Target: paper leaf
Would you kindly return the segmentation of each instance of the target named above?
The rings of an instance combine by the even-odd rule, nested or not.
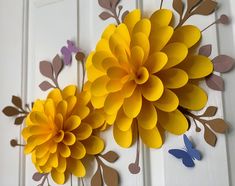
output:
[[[96,172],[93,176],[91,180],[91,186],[102,186],[102,178],[100,168],[98,167]]]
[[[223,91],[224,89],[224,82],[222,78],[221,77],[214,74],[212,74],[208,77],[207,77],[205,81],[206,81],[207,86],[211,88],[212,89],[220,91]]]
[[[104,12],[106,11],[102,12],[99,16],[102,20],[107,20],[107,19],[112,17],[112,15],[108,12]]]
[[[41,61],[40,64],[40,66],[39,66],[41,74],[45,76],[46,77],[51,78],[49,79],[53,79],[53,68],[51,63],[47,61]]]
[[[217,7],[217,3],[211,0],[205,0],[200,4],[199,5],[195,10],[194,9],[192,14],[207,15],[208,15],[214,12]]]
[[[118,172],[114,169],[105,165],[101,168],[103,168],[103,174],[104,182],[109,186],[118,186],[119,182],[119,177]]]
[[[12,98],[12,100],[11,100],[14,105],[19,108],[22,108],[22,101],[20,97],[16,96],[13,95]]]
[[[106,153],[107,154],[102,155],[102,159],[103,158],[107,161],[111,163],[116,161],[119,157],[118,154],[113,151],[110,151]]]
[[[211,55],[212,49],[212,45],[210,44],[208,45],[207,45],[200,47],[199,51],[199,55],[202,55],[208,57]]]
[[[214,120],[207,121],[207,124],[216,132],[224,134],[228,129],[229,127],[227,123],[224,123],[226,122],[222,119],[218,118],[216,119],[212,119]]]
[[[217,111],[217,107],[213,106],[209,106],[206,110],[202,115],[199,116],[204,117],[211,117],[215,115]]]
[[[184,5],[182,1],[183,0],[173,0],[173,7],[176,12],[181,16],[182,16],[184,7]]]
[[[52,86],[48,81],[43,81],[39,86],[42,91],[46,91],[51,88],[53,88],[53,84]]]
[[[58,77],[58,76],[61,71],[63,67],[63,63],[60,57],[58,56],[60,55],[56,55],[53,60],[52,63],[53,68],[55,73],[55,76]]]
[[[205,126],[204,137],[205,141],[210,145],[214,147],[216,143],[217,139],[216,135],[206,126],[204,125]]]
[[[201,2],[201,0],[187,0],[187,5],[189,10],[191,10]]]
[[[234,59],[228,56],[224,55],[220,55],[216,57],[212,60],[214,67],[214,71],[223,73],[226,72],[230,71],[233,68],[234,64]]]
[[[114,8],[119,4],[120,0],[111,0],[112,8]]]
[[[40,181],[43,177],[44,176],[46,175],[44,174],[42,174],[38,172],[37,172],[33,174],[32,179],[35,181]]]
[[[10,106],[6,106],[8,107],[5,107],[2,111],[5,115],[10,117],[11,116],[15,116],[19,114],[20,113],[18,109],[14,107]]]
[[[98,0],[99,5],[104,8],[106,9],[110,9],[111,7],[111,5],[109,0]]]
[[[126,11],[122,14],[122,19],[121,17],[123,23],[126,16],[129,12],[128,10]]]
[[[14,124],[17,125],[21,125],[26,117],[26,115],[18,117],[15,119],[15,120]]]
[[[229,18],[227,15],[224,14],[220,16],[219,21],[221,24],[228,25],[230,23],[230,19]]]

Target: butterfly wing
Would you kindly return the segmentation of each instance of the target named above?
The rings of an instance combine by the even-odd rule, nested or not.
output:
[[[71,52],[67,49],[69,48],[63,47],[61,48],[61,52],[64,57],[64,64],[66,65],[70,65],[72,61],[72,57]]]
[[[178,149],[172,149],[168,151],[170,154],[179,159],[182,159],[183,164],[187,167],[194,167],[195,164],[194,163],[191,156],[185,151]]]
[[[79,50],[72,41],[68,40],[67,42],[68,46],[68,50],[72,53],[76,53],[80,51]]]
[[[184,137],[184,142],[187,149],[187,151],[192,158],[196,158],[197,160],[201,160],[201,154],[198,150],[194,148],[192,143],[184,133],[183,139]]]

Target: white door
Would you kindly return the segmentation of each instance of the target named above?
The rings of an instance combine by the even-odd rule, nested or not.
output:
[[[61,55],[60,51],[61,47],[66,45],[66,40],[73,40],[87,54],[94,49],[99,38],[105,27],[115,21],[111,19],[104,21],[100,19],[99,15],[103,10],[98,4],[98,0],[0,0],[0,69],[1,79],[0,108],[2,109],[11,102],[11,95],[19,96],[23,98],[24,103],[30,103],[37,98],[45,98],[47,93],[40,90],[38,86],[44,79],[39,71],[39,62],[43,60],[51,61],[56,54]],[[171,156],[167,150],[174,148],[182,148],[184,144],[182,136],[176,136],[166,133],[166,141],[161,149],[149,149],[141,144],[140,151],[140,163],[141,171],[137,174],[131,174],[127,166],[135,161],[136,143],[129,149],[120,148],[112,138],[112,130],[102,135],[106,140],[106,152],[113,149],[120,157],[114,164],[108,164],[119,172],[120,185],[127,186],[199,186],[230,186],[235,185],[235,143],[235,133],[233,129],[235,118],[234,100],[235,90],[234,85],[235,71],[224,75],[225,85],[224,94],[207,88],[209,99],[208,105],[212,105],[218,107],[217,117],[224,117],[230,125],[230,130],[227,135],[218,134],[216,147],[212,147],[205,142],[202,133],[196,133],[194,124],[187,134],[191,137],[204,157],[200,162],[196,161],[196,165],[193,169],[184,167],[181,161]],[[0,137],[0,186],[31,186],[41,184],[31,178],[36,171],[29,156],[23,156],[23,148],[10,146],[10,140],[15,139],[22,144],[21,131],[23,127],[14,125],[14,120],[0,114]],[[188,21],[202,29],[217,19],[223,12],[231,17],[231,24],[225,26],[219,25],[211,27],[203,33],[205,38],[201,44],[212,44],[213,48],[212,57],[222,54],[230,55],[235,59],[235,2],[231,0],[219,0],[220,8],[218,12],[206,17],[196,16]],[[160,0],[122,0],[120,4],[127,10],[139,8],[144,12],[144,16],[149,16],[152,12],[160,7]],[[59,80],[62,87],[71,84],[80,84],[82,76],[81,66],[73,62],[70,67],[66,67],[61,74]],[[73,177],[64,185],[82,185],[81,180]],[[84,185],[90,185],[90,179],[95,170],[92,170],[84,180]],[[172,0],[165,0],[162,7],[172,8]],[[50,178],[50,186],[56,184]]]

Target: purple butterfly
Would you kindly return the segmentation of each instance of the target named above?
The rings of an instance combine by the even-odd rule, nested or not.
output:
[[[186,148],[186,151],[179,149],[172,149],[168,151],[170,154],[179,159],[182,159],[183,164],[187,167],[194,167],[195,165],[193,159],[201,160],[201,154],[198,150],[194,148],[192,143],[185,134],[183,137]]]
[[[74,43],[72,41],[68,40],[67,41],[67,45],[69,46],[65,47],[67,46],[63,46],[61,49],[61,52],[64,57],[64,61],[63,59],[65,65],[71,65],[72,61],[72,53],[76,53],[80,51],[80,49],[76,47]]]

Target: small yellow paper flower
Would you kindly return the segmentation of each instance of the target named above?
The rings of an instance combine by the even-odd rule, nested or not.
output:
[[[114,123],[113,130],[114,137],[116,141],[121,147],[131,147],[135,122],[138,128],[139,134],[142,140],[148,147],[155,148],[161,147],[163,140],[162,134],[159,132],[163,129],[176,135],[184,134],[188,128],[188,121],[178,108],[180,106],[190,110],[199,110],[203,108],[207,101],[207,95],[201,88],[191,82],[191,79],[199,79],[205,77],[211,73],[213,69],[212,63],[207,57],[193,54],[190,49],[201,39],[201,32],[197,27],[190,25],[180,27],[175,30],[169,25],[172,18],[171,10],[161,9],[152,14],[151,19],[141,18],[141,10],[135,10],[129,13],[125,18],[124,23],[117,26],[111,24],[104,31],[101,38],[96,47],[96,50],[89,55],[86,65],[91,94],[91,102],[95,108],[102,108],[109,117],[108,124]]]
[[[94,110],[89,106],[90,96],[89,92],[78,92],[76,86],[67,86],[62,92],[58,89],[53,89],[49,94],[45,101],[39,100],[35,101],[32,111],[27,117],[26,122],[26,126],[22,132],[23,137],[26,142],[26,145],[24,149],[25,154],[32,153],[32,160],[39,172],[44,173],[50,173],[54,181],[59,184],[64,184],[69,172],[78,177],[85,177],[86,171],[81,160],[87,155],[95,155],[100,153],[104,147],[104,143],[102,139],[93,134],[93,129],[99,128],[104,122],[104,117],[101,112]]]

